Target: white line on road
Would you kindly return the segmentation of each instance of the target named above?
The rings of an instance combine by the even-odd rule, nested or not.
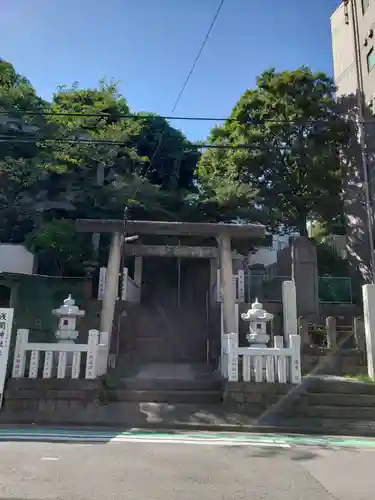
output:
[[[37,442],[72,442],[85,444],[96,443],[108,444],[111,443],[132,443],[167,444],[180,444],[203,445],[226,446],[243,446],[258,447],[291,448],[289,444],[279,442],[271,440],[263,441],[259,440],[255,441],[238,439],[222,438],[203,439],[186,437],[187,438],[165,437],[132,436],[120,435],[115,436],[111,435],[82,435],[62,433],[62,434],[55,433],[51,434],[47,433],[19,433],[7,433],[0,436],[0,442],[8,441]],[[45,460],[49,459],[54,460],[46,457]]]

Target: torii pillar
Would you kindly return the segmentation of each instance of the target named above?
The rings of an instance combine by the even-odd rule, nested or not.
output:
[[[121,233],[116,232],[112,234],[112,237],[107,268],[100,323],[100,332],[104,332],[108,333],[109,345],[111,345],[111,336],[115,310],[116,303],[118,295],[121,258],[121,252],[124,238]]]

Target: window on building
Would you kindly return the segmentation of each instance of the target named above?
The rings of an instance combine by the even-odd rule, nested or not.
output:
[[[362,12],[365,13],[365,12],[369,6],[370,0],[361,0],[362,2]]]
[[[367,56],[367,67],[369,73],[374,67],[375,65],[375,52],[373,47],[368,53]]]

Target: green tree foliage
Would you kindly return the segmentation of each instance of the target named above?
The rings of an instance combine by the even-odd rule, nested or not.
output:
[[[10,63],[0,59],[0,217],[0,241],[15,242],[22,242],[25,234],[33,227],[35,215],[33,211],[35,198],[37,194],[37,185],[44,173],[39,168],[40,157],[36,139],[32,142],[25,139],[31,134],[36,135],[39,130],[43,129],[45,121],[43,116],[37,115],[33,116],[27,113],[41,113],[47,108],[47,104],[37,96],[35,91],[27,79],[18,74]]]
[[[88,240],[85,235],[76,233],[74,222],[67,219],[53,219],[49,221],[43,222],[29,233],[26,238],[26,244],[38,257],[40,273],[48,275],[68,275],[66,276],[84,275],[84,263],[90,256],[91,249]]]
[[[281,231],[298,230],[302,236],[307,234],[306,223],[310,218],[330,223],[340,217],[342,205],[342,173],[338,153],[348,142],[348,127],[335,104],[335,88],[331,79],[322,73],[313,73],[307,68],[303,67],[294,71],[277,72],[273,69],[264,72],[257,80],[257,88],[245,91],[235,106],[230,117],[222,127],[213,130],[210,139],[215,145],[230,145],[247,144],[246,148],[234,150],[210,150],[202,156],[198,169],[199,180],[206,189],[217,192],[217,184],[227,193],[228,182],[243,190],[247,187],[257,207],[261,207],[260,218],[268,221],[269,225]]]
[[[97,88],[82,89],[77,85],[58,88],[49,104],[38,97],[29,82],[15,71],[11,64],[0,59],[0,139],[0,200],[0,241],[22,242],[26,239],[29,246],[43,256],[44,272],[76,272],[82,259],[76,247],[72,248],[72,220],[78,217],[122,218],[125,206],[129,207],[128,216],[136,218],[177,220],[186,212],[188,194],[195,190],[193,181],[198,155],[184,135],[160,117],[140,113],[136,118],[123,118],[131,112],[126,100],[119,92],[115,83],[100,82]],[[91,239],[86,235],[87,242]],[[61,245],[61,251],[56,248]]]

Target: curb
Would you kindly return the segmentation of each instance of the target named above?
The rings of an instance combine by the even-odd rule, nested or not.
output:
[[[120,422],[111,424],[104,422],[97,422],[91,425],[87,424],[80,424],[74,421],[61,423],[40,420],[32,423],[27,423],[14,420],[8,423],[4,422],[0,422],[0,428],[38,428],[42,427],[49,428],[74,428],[83,430],[95,429],[122,430],[126,429],[130,430],[149,431],[155,430],[168,432],[173,431],[195,431],[263,434],[303,435],[338,436],[369,437],[375,438],[375,428],[338,426],[336,427],[317,427],[293,425],[289,426],[285,425],[256,425],[216,424],[182,423],[169,424],[161,423],[144,423],[140,426],[132,425]]]

